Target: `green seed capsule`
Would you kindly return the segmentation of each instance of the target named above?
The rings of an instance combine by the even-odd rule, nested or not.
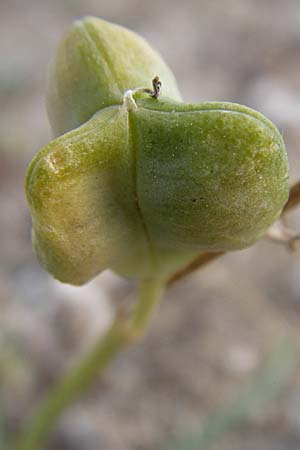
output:
[[[280,134],[274,125],[259,113],[237,104],[216,102],[191,105],[144,97],[135,100],[130,94],[125,97],[124,106],[113,106],[102,109],[82,126],[56,139],[39,152],[29,167],[26,179],[26,190],[33,221],[34,244],[40,259],[48,271],[61,281],[76,284],[83,284],[107,267],[132,278],[145,278],[167,274],[192,258],[201,251],[228,251],[241,249],[251,245],[265,233],[268,228],[278,217],[287,199],[289,188],[287,155]]]
[[[152,49],[146,41],[135,33],[122,27],[97,18],[87,17],[74,23],[60,43],[50,67],[47,101],[49,119],[55,136],[58,136],[84,123],[95,113],[104,107],[121,104],[124,92],[129,89],[133,89],[140,86],[150,88],[152,78],[158,74],[164,81],[164,95],[175,100],[181,100],[175,79],[171,71],[159,54]]]

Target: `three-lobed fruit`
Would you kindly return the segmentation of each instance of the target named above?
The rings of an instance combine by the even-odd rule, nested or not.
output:
[[[187,105],[162,99],[157,100],[144,97],[136,100],[137,108],[129,111],[123,106],[113,106],[102,109],[85,124],[51,142],[36,157],[29,168],[26,181],[26,189],[33,220],[35,246],[40,259],[48,271],[62,281],[74,284],[83,284],[107,267],[132,278],[146,278],[166,275],[191,259],[201,251],[229,251],[245,248],[261,237],[278,216],[287,199],[289,187],[287,157],[282,139],[276,127],[262,115],[241,105],[217,102]]]
[[[237,104],[217,102],[208,102],[197,105],[179,103],[180,96],[172,73],[160,56],[139,36],[123,28],[95,18],[85,18],[72,26],[60,45],[50,71],[48,95],[48,113],[55,135],[64,134],[53,141],[38,153],[30,165],[26,177],[26,192],[33,223],[33,240],[38,257],[47,270],[59,280],[73,284],[83,284],[105,269],[109,268],[129,277],[142,279],[165,276],[189,261],[202,251],[229,251],[245,248],[261,237],[278,216],[287,199],[289,189],[287,156],[280,133],[272,123],[259,113]],[[134,90],[139,87],[150,88],[152,79],[157,73],[163,81],[163,91],[169,98],[155,99]]]

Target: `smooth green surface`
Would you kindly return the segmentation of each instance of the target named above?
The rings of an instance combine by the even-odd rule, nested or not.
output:
[[[146,97],[137,100],[138,108],[129,113],[122,105],[103,109],[84,125],[54,140],[37,155],[29,168],[26,180],[26,189],[33,220],[35,246],[40,259],[48,271],[61,281],[76,284],[83,284],[107,267],[124,275],[135,278],[145,278],[170,273],[189,261],[199,252],[208,250],[227,251],[245,248],[258,240],[278,216],[287,199],[289,187],[287,156],[281,136],[275,126],[262,115],[248,108],[235,104],[218,102],[187,105],[166,100],[154,100]]]
[[[29,168],[26,179],[26,190],[33,221],[33,238],[38,257],[47,270],[60,280],[75,284],[82,284],[102,270],[114,264],[127,264],[131,257],[140,261],[140,268],[148,264],[147,245],[135,200],[135,179],[133,167],[133,157],[128,141],[127,124],[128,114],[116,107],[105,109],[96,115],[85,125],[64,135],[47,145],[36,157]]]
[[[135,136],[135,143],[137,155],[137,188],[140,206],[149,234],[156,245],[186,249],[198,247],[199,250],[235,250],[251,245],[274,222],[287,198],[288,188],[288,174],[286,154],[281,136],[274,126],[260,114],[239,105],[214,102],[197,105],[180,105],[172,107],[150,100],[131,115],[132,131]]]
[[[158,53],[152,49],[144,39],[135,33],[125,28],[94,17],[87,17],[75,22],[66,33],[59,45],[50,67],[47,98],[47,107],[50,122],[55,136],[59,135],[83,124],[95,113],[104,107],[121,104],[123,95],[126,90],[139,87],[152,88],[151,81],[157,74],[163,81],[164,95],[180,101],[180,96],[175,79],[170,69]]]

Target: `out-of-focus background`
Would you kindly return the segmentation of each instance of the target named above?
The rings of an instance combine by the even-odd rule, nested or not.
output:
[[[186,101],[219,100],[239,102],[259,110],[276,123],[284,137],[289,156],[293,181],[300,177],[300,0],[166,0],[162,1],[114,0],[0,0],[0,329],[0,442],[15,434],[41,398],[59,376],[89,349],[97,336],[107,327],[119,302],[134,290],[131,283],[107,272],[83,288],[73,288],[56,282],[39,266],[31,248],[29,215],[24,198],[23,181],[26,168],[34,154],[51,139],[44,102],[47,65],[63,32],[75,19],[85,15],[95,15],[131,28],[141,34],[164,56],[176,75]],[[143,342],[118,357],[99,382],[64,415],[47,445],[47,450],[152,450],[164,447],[184,436],[201,430],[210,414],[227,407],[243,386],[257,374],[269,354],[275,352],[283,339],[290,339],[292,346],[300,337],[300,252],[291,255],[283,246],[261,242],[248,250],[227,255],[204,269],[170,288]],[[249,414],[206,448],[222,450],[300,450],[300,378],[296,362],[277,393],[277,367],[269,384],[274,384],[276,393]],[[286,352],[282,351],[280,369],[287,367]],[[294,226],[300,223],[296,216]]]

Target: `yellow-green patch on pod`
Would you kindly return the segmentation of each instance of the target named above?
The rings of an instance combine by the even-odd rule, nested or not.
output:
[[[50,65],[47,98],[47,109],[50,122],[54,135],[58,136],[83,124],[95,113],[102,108],[114,105],[121,104],[123,95],[126,90],[136,88],[140,86],[151,88],[151,80],[158,74],[164,82],[164,95],[175,100],[181,99],[175,78],[170,69],[159,54],[141,37],[135,33],[125,28],[94,17],[87,17],[75,22],[66,33],[64,37],[59,44],[54,59]]]
[[[123,106],[113,106],[100,110],[85,124],[53,141],[39,152],[29,167],[26,179],[26,192],[32,216],[35,247],[39,258],[48,271],[61,281],[73,284],[83,284],[107,268],[129,277],[142,279],[167,275],[189,261],[202,251],[228,251],[241,249],[251,245],[262,236],[278,217],[289,195],[289,173],[287,156],[282,138],[276,127],[260,113],[237,104],[214,102],[195,105],[178,103],[165,99],[152,99],[144,95],[128,95]]]

